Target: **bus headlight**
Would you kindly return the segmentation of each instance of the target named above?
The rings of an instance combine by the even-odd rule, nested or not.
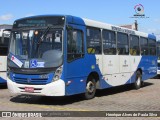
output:
[[[54,75],[53,82],[59,80],[61,76],[63,68],[63,66],[60,66],[56,71]]]

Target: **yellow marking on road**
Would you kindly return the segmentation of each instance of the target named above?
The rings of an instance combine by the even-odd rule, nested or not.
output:
[[[30,107],[34,107],[46,109],[60,110],[65,111],[90,111],[92,110],[81,109],[75,108],[71,108],[67,107],[66,109],[66,107],[62,107],[47,105],[40,105],[30,104],[16,103],[15,104],[13,103],[0,102],[1,106],[4,105],[17,105],[15,106],[19,105],[18,106]]]

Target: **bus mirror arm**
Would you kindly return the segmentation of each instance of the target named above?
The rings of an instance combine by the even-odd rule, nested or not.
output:
[[[69,25],[67,25],[66,28],[68,30],[73,30],[73,27]]]

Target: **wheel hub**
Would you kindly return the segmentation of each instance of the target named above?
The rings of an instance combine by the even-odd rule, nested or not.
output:
[[[93,93],[95,88],[94,83],[90,81],[87,83],[87,87],[86,88],[88,92]]]
[[[139,77],[137,80],[137,85],[141,85],[140,84],[141,81]]]

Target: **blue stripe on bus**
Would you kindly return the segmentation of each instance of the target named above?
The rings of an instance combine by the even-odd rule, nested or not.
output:
[[[0,83],[5,83],[8,82],[4,79],[0,77]]]
[[[153,39],[157,40],[156,39],[156,36],[153,34],[148,34],[148,38]]]
[[[151,78],[155,76],[156,76],[157,72],[157,56],[142,56],[142,58],[139,64],[138,68],[142,68],[143,73],[142,74],[142,80],[148,80],[146,79]]]

